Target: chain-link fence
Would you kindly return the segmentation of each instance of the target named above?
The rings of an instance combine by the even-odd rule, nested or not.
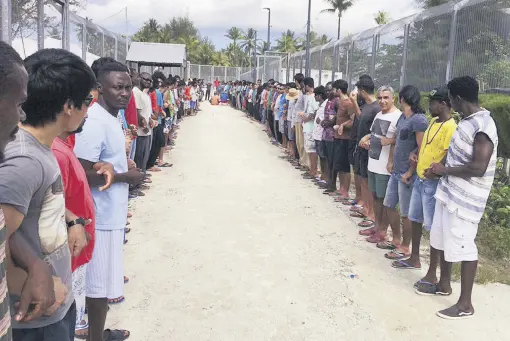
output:
[[[510,0],[461,0],[428,9],[420,13],[374,28],[369,29],[352,36],[311,49],[310,54],[309,76],[315,79],[315,84],[322,84],[342,78],[348,81],[351,86],[356,82],[360,75],[367,74],[373,78],[377,86],[390,85],[397,90],[405,84],[413,84],[423,91],[428,91],[454,77],[462,75],[470,75],[479,81],[482,91],[498,91],[510,88]],[[288,56],[282,56],[280,63],[281,72],[275,72],[277,63],[273,60],[274,56],[259,56],[259,66],[255,72],[264,82],[271,78],[280,81],[290,81],[295,73],[305,73],[305,54],[303,50]],[[243,79],[251,80],[255,79],[249,70],[241,74]]]
[[[80,56],[90,65],[95,59],[105,56],[114,58],[121,62],[125,63],[129,41],[126,38],[103,28],[86,19],[79,16],[70,11],[69,0],[28,0],[24,1],[14,0],[0,0],[0,39],[11,44],[23,58],[28,56],[43,48],[64,48]]]

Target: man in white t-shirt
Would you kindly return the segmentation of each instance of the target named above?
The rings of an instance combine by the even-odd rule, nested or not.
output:
[[[378,243],[378,247],[389,249],[392,248],[392,244],[386,241],[386,232],[389,224],[383,203],[385,197],[387,185],[392,171],[392,155],[395,142],[396,126],[398,120],[402,114],[400,110],[394,106],[394,90],[389,86],[383,86],[377,90],[377,99],[382,111],[376,115],[371,127],[371,134],[364,136],[360,142],[360,146],[369,150],[368,173],[368,181],[369,189],[372,193],[374,197],[375,223],[375,229],[371,231],[372,235],[366,241],[373,243]],[[400,226],[393,226],[391,227],[400,229]]]
[[[149,73],[140,73],[140,83],[139,87],[133,87],[133,96],[134,96],[138,114],[139,127],[138,128],[136,142],[136,148],[134,160],[138,168],[145,172],[147,168],[147,164],[151,146],[151,137],[152,131],[149,126],[152,114],[152,106],[150,97],[147,92],[153,81]]]
[[[306,179],[314,179],[317,175],[317,157],[315,145],[315,141],[313,137],[313,133],[315,117],[315,114],[319,107],[314,94],[314,80],[310,76],[304,79],[305,93],[304,112],[298,115],[303,123],[301,123],[303,134],[303,147],[310,165],[309,172],[302,176]]]

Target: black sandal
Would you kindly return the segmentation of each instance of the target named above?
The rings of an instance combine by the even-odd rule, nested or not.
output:
[[[121,341],[125,340],[130,337],[130,332],[126,330],[121,330],[117,329],[113,330],[109,329],[105,329],[103,337],[105,341]]]

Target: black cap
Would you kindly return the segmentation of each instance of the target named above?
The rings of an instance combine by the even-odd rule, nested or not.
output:
[[[434,89],[430,92],[428,96],[430,100],[437,100],[443,102],[448,102],[450,101],[449,96],[449,91],[447,86],[443,85]]]

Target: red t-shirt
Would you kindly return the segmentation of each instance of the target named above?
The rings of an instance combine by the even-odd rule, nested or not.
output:
[[[136,104],[134,95],[132,95],[130,99],[127,107],[125,111],[125,117],[128,124],[129,125],[135,125],[135,127],[138,127],[138,116]]]
[[[160,112],[160,108],[158,105],[157,100],[157,96],[156,91],[153,91],[149,93],[149,94],[151,101],[152,108],[153,112],[158,113]]]
[[[57,137],[54,141],[51,148],[58,162],[62,177],[62,181],[64,186],[65,204],[66,208],[76,215],[85,219],[90,219],[93,221],[84,228],[89,235],[90,239],[87,245],[82,251],[79,256],[72,258],[72,271],[81,266],[88,263],[91,260],[94,248],[95,234],[95,217],[94,202],[86,176],[85,171],[78,160],[73,151],[73,146]]]

